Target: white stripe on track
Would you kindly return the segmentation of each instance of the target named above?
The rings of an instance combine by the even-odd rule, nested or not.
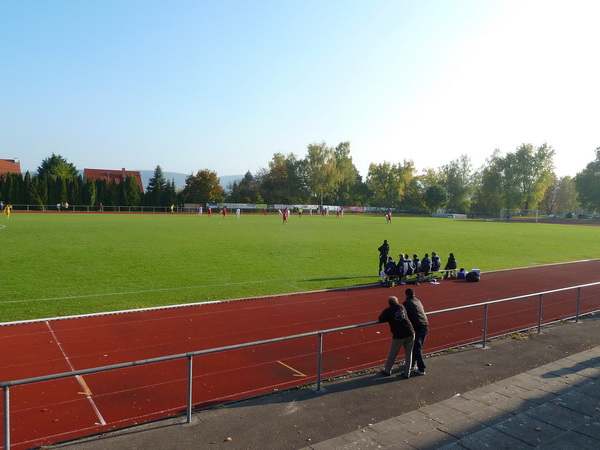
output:
[[[88,400],[92,408],[95,412],[98,419],[100,425],[107,425],[97,406],[92,399],[91,394],[89,388],[81,376],[76,376],[77,380]],[[59,348],[71,370],[72,371],[76,371],[70,360],[68,356],[65,352],[61,344],[50,325],[49,321],[45,321],[46,324],[54,340]]]

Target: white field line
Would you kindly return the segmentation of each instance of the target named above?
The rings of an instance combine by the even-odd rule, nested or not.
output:
[[[95,404],[91,396],[91,393],[87,384],[81,376],[76,376],[76,378],[83,391],[79,394],[84,394],[87,398],[99,421],[98,425],[106,425],[105,421],[99,410]],[[54,340],[59,348],[71,370],[71,371],[75,371],[75,369],[70,360],[70,359],[63,349],[62,345],[55,334],[49,322],[45,321],[46,324]]]
[[[221,303],[264,298],[280,297],[338,290],[347,290],[368,287],[379,284],[379,280],[376,283],[364,285],[307,291],[302,291],[251,297],[227,299],[228,300],[219,300],[152,307],[96,313],[26,320],[9,322],[0,322],[0,326],[4,326],[45,321],[63,320],[77,318],[122,314],[149,311],[207,305]],[[124,295],[194,289],[221,286],[229,286],[243,284],[256,284],[274,282],[288,281],[290,280],[274,279],[272,280],[248,281],[241,282],[210,285],[204,285],[148,290],[95,294],[66,297],[58,297],[42,299],[28,299],[12,301],[0,302],[0,304],[17,303],[86,298]],[[512,268],[487,271],[481,274],[516,270],[531,269],[550,266],[588,262],[594,260],[581,260],[576,261]]]

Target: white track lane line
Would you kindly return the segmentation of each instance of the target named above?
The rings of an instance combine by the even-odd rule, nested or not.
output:
[[[106,422],[100,412],[97,406],[94,402],[91,396],[91,392],[87,384],[81,376],[75,376],[78,382],[82,389],[81,394],[85,394],[92,408],[95,412],[99,421],[96,425],[106,425]],[[66,354],[61,344],[50,325],[49,321],[45,321],[46,324],[49,330],[70,368],[73,372],[75,370],[69,358]]]

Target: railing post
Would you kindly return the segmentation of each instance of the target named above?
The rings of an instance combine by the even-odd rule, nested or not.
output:
[[[538,320],[537,333],[540,334],[541,334],[541,330],[542,314],[542,308],[543,298],[543,294],[540,294],[539,297],[539,303],[538,316]]]
[[[188,376],[187,399],[187,408],[186,423],[191,423],[192,409],[192,397],[193,363],[193,355],[188,355]]]
[[[9,386],[3,387],[4,401],[4,450],[10,450],[10,415],[9,392]]]
[[[483,325],[484,323],[483,330],[483,335],[482,348],[486,348],[487,333],[488,309],[489,305],[485,303],[484,308],[484,312]]]
[[[317,386],[316,390],[318,393],[321,389],[321,385],[322,365],[322,360],[323,338],[323,333],[319,331],[318,336],[318,358],[317,379]]]
[[[576,313],[576,323],[579,323],[579,319],[580,303],[580,298],[581,288],[580,286],[577,290],[577,294]]]

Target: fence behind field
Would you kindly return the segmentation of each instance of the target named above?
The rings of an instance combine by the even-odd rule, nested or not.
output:
[[[478,344],[486,348],[488,339],[531,329],[541,333],[542,326],[559,321],[574,318],[577,322],[582,315],[600,311],[600,281],[571,287],[540,292],[492,301],[428,312],[432,330],[443,336],[448,333],[443,346],[428,347],[429,354],[465,345]],[[320,392],[323,379],[335,378],[349,373],[349,368],[339,367],[323,375],[323,337],[328,334],[380,325],[377,321],[347,326],[209,349],[80,370],[24,379],[0,382],[0,386],[3,390],[4,410],[4,448],[9,449],[11,445],[10,400],[11,387],[128,368],[177,360],[187,360],[187,371],[185,378],[187,383],[186,398],[180,401],[179,414],[185,409],[187,422],[190,422],[193,409],[193,360],[204,355],[224,352],[252,347],[264,346],[280,342],[313,338],[317,338],[317,348],[315,366],[315,374],[296,386],[301,386],[310,383],[315,384],[315,390]],[[466,338],[452,338],[457,328],[471,327],[475,331]],[[436,328],[435,324],[441,317],[450,318],[454,328],[450,330],[444,330],[442,326]],[[135,417],[131,417],[131,425],[138,422]],[[269,386],[265,386],[264,393],[270,392]],[[511,311],[514,316],[506,323]],[[387,341],[389,336],[380,339]]]

